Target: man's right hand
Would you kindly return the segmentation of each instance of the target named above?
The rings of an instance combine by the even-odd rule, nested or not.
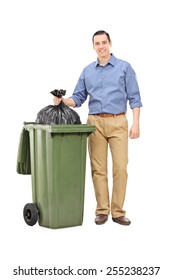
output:
[[[76,105],[74,101],[70,96],[70,98],[66,98],[62,97],[59,98],[55,96],[54,97],[53,99],[54,105],[59,105],[61,101],[66,105],[70,107],[75,107]]]
[[[61,96],[60,98],[55,96],[54,95],[53,101],[55,106],[59,105],[60,103],[63,99]]]

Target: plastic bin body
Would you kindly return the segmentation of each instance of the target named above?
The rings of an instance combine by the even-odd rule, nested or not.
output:
[[[84,200],[85,182],[86,156],[86,152],[87,136],[95,130],[95,126],[81,125],[51,125],[27,124],[23,127],[29,131],[30,145],[31,169],[33,203],[37,205],[39,212],[39,225],[44,227],[55,228],[69,227],[73,226],[82,225],[83,221]]]

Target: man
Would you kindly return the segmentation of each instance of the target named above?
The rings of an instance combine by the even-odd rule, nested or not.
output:
[[[54,104],[58,105],[61,100],[67,105],[73,107],[80,107],[86,100],[89,95],[89,114],[87,124],[96,126],[96,131],[89,136],[89,152],[91,163],[92,176],[97,204],[95,223],[98,225],[104,224],[108,219],[108,215],[111,213],[113,221],[122,225],[130,225],[131,221],[125,216],[126,212],[123,210],[123,206],[125,197],[127,180],[128,144],[128,123],[126,118],[127,104],[128,101],[133,113],[133,123],[129,133],[130,139],[138,138],[140,134],[139,124],[141,101],[138,85],[136,79],[135,73],[131,66],[128,62],[116,58],[110,51],[112,44],[109,34],[101,29],[94,34],[92,40],[94,49],[98,56],[97,61],[90,64],[84,68],[79,79],[72,96],[66,99],[62,98],[54,98]],[[107,169],[108,145],[111,151],[113,170],[113,185],[111,201],[109,197]]]

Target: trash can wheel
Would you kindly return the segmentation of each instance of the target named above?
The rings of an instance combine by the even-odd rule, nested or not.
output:
[[[23,216],[26,223],[30,226],[32,226],[36,224],[38,220],[38,211],[37,206],[33,203],[27,203],[24,207],[23,212]]]

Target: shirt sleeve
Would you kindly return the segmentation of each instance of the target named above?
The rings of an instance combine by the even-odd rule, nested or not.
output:
[[[80,76],[75,88],[72,96],[71,97],[74,101],[76,105],[76,107],[80,107],[86,100],[88,95],[85,84],[85,74],[84,70],[83,70]]]
[[[132,109],[136,107],[142,107],[142,104],[140,94],[138,83],[136,77],[136,75],[130,64],[128,64],[126,71],[126,88],[127,98],[129,101],[130,108]]]

